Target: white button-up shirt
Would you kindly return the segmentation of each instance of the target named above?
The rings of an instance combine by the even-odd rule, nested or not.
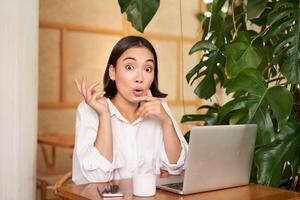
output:
[[[172,115],[167,103],[162,98],[161,101],[163,107],[172,120],[175,129],[178,137],[181,143],[182,150],[179,158],[176,164],[170,164],[165,151],[163,140],[163,133],[161,125],[157,120],[149,118],[138,118],[134,123],[129,123],[121,114],[108,98],[106,98],[111,115],[111,120],[113,139],[113,158],[112,162],[108,161],[94,146],[97,134],[99,118],[96,112],[88,105],[84,101],[80,103],[77,110],[76,125],[76,138],[73,159],[72,179],[76,184],[80,184],[92,182],[105,182],[114,179],[118,179],[131,178],[134,172],[146,164],[154,167],[155,173],[159,174],[161,168],[166,170],[171,174],[180,174],[184,166],[188,146],[184,138],[178,125]]]

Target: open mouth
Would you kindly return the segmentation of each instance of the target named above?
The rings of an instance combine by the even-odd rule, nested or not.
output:
[[[133,90],[134,95],[137,96],[142,96],[143,94],[143,90],[141,89],[137,89]]]

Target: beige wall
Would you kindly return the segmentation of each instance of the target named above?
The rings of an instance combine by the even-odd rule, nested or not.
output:
[[[116,42],[123,36],[137,33],[126,20],[125,16],[121,14],[117,1],[105,0],[40,0],[40,21],[39,44],[39,106],[38,131],[43,133],[50,132],[63,132],[74,134],[76,107],[81,99],[74,86],[73,79],[86,75],[90,83],[102,79],[103,74],[110,51]],[[182,38],[181,40],[180,5],[178,0],[161,0],[160,8],[143,35],[152,42],[158,53],[159,65],[159,82],[161,90],[169,94],[167,99],[178,122],[184,113],[194,113],[200,102],[193,93],[193,88],[185,82],[185,73],[198,62],[199,55],[188,56],[188,52],[191,47],[199,38],[199,25],[195,17],[201,6],[199,0],[182,1]],[[69,160],[69,152],[59,149],[63,156],[59,158],[60,171],[64,171],[71,167]],[[44,164],[38,162],[39,174],[44,172]],[[187,125],[182,125],[183,132],[189,129]],[[61,165],[65,159],[67,164]],[[39,150],[39,158],[41,157]]]
[[[37,50],[38,38],[38,0],[32,0],[22,1],[18,0],[1,0],[0,13],[1,13],[0,22],[1,26],[0,31],[0,90],[1,92],[0,105],[0,200],[30,200],[35,199],[36,177],[37,117],[37,82],[37,73],[38,67],[37,60],[38,48]]]

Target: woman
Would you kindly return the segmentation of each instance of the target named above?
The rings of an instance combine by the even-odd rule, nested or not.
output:
[[[84,77],[81,82],[75,80],[79,93],[84,97],[84,101],[78,106],[76,124],[76,139],[73,157],[73,181],[77,184],[81,184],[91,182],[104,182],[116,179],[131,178],[134,172],[144,166],[151,164],[158,175],[161,168],[166,170],[171,174],[179,174],[183,169],[187,148],[187,144],[183,137],[178,125],[172,116],[171,112],[165,100],[161,99],[167,95],[162,93],[158,90],[158,70],[156,53],[151,43],[144,38],[136,36],[129,36],[120,40],[113,49],[109,58],[104,77],[104,91],[99,91],[95,88],[99,85],[99,81],[86,88],[86,82]]]

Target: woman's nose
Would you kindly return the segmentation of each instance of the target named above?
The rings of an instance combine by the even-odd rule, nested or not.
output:
[[[144,77],[143,76],[143,72],[141,71],[142,72],[137,72],[136,78],[135,82],[138,83],[143,83]]]

